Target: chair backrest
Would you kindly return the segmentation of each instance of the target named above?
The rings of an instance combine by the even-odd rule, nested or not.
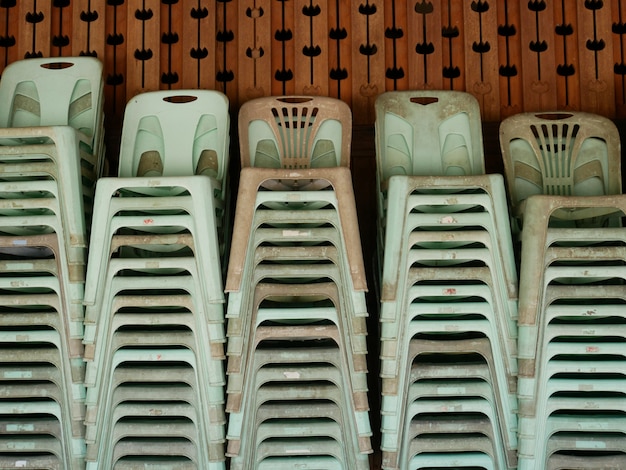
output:
[[[229,100],[223,93],[213,90],[163,90],[142,93],[132,98],[126,105],[122,128],[120,148],[118,177],[150,176],[189,176],[200,174],[211,176],[222,182],[228,173],[230,134]]]
[[[70,125],[90,138],[95,138],[101,129],[103,118],[103,65],[97,58],[86,57],[60,57],[24,59],[11,63],[4,69],[0,82],[0,128]]]
[[[278,97],[263,97],[251,100],[242,105],[239,112],[239,136],[242,167],[255,167],[296,169],[319,168],[342,166],[349,168],[352,126],[352,114],[348,105],[339,99],[319,96],[280,96]]]
[[[593,196],[621,194],[621,169],[620,136],[615,124],[607,118],[588,112],[562,112],[520,113],[504,119],[500,126],[499,136],[505,174],[512,213],[516,214],[519,204],[533,194],[540,194],[566,196]]]
[[[481,120],[478,101],[469,93],[449,90],[418,90],[414,91],[391,91],[380,94],[375,101],[375,129],[378,176],[380,184],[393,175],[430,176],[476,175],[485,173]]]

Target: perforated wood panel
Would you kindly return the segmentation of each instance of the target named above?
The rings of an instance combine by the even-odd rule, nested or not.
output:
[[[0,0],[0,67],[24,57],[93,54],[104,60],[106,70],[108,115],[120,116],[127,99],[142,91],[169,88],[213,88],[227,93],[233,107],[255,96],[287,94],[317,94],[337,97],[351,104],[357,125],[373,123],[373,100],[382,91],[398,89],[452,89],[469,91],[480,100],[484,120],[497,121],[516,112],[555,109],[583,110],[614,118],[626,117],[626,0],[352,0]]]

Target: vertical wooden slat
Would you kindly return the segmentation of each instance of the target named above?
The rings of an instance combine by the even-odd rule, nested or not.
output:
[[[316,95],[328,95],[329,58],[328,23],[328,0],[295,0],[294,17],[294,41],[296,58],[294,68],[295,94]]]
[[[460,90],[465,90],[465,58],[464,17],[463,6],[464,2],[461,0],[448,0],[443,2],[442,18],[443,22],[442,26],[443,44],[442,50],[443,56],[443,89]]]
[[[483,120],[493,121],[499,118],[500,107],[499,98],[498,56],[497,51],[497,6],[496,1],[484,1],[466,2],[464,11],[466,36],[465,41],[465,63],[470,65],[466,69],[466,90],[474,95],[478,100],[481,106],[481,116]]]
[[[72,11],[76,6],[72,7],[69,1],[67,0],[61,2],[52,2],[51,19],[50,55],[55,57],[72,56],[72,47],[71,42],[75,39],[72,37],[73,21],[73,15]]]
[[[160,14],[160,53],[159,57],[160,73],[160,88],[165,89],[179,89],[182,87],[183,63],[183,47],[182,40],[187,31],[184,26],[186,18],[183,8],[183,2],[179,0],[171,1],[161,1]]]
[[[329,18],[329,50],[330,48],[329,61],[330,68],[329,75],[330,79],[329,88],[329,94],[345,101],[350,105],[352,98],[351,73],[350,65],[352,60],[351,47],[352,38],[350,29],[351,25],[350,2],[346,2],[341,0],[331,0],[328,2]]]
[[[160,0],[129,0],[128,4],[127,43],[128,50],[127,61],[127,100],[138,94],[147,91],[160,89]]]
[[[72,13],[73,17],[71,49],[74,56],[85,55],[94,56],[103,60],[105,55],[105,28],[106,0],[74,0]]]
[[[237,83],[240,78],[238,70],[238,56],[241,52],[238,47],[239,42],[238,33],[238,13],[237,4],[229,0],[216,0],[217,18],[217,28],[216,39],[217,43],[216,52],[216,88],[224,93],[228,96],[231,103],[238,103],[238,90]]]
[[[526,4],[522,3],[520,14],[523,73],[523,91],[525,111],[534,111],[555,109],[557,105],[555,40],[554,29],[555,22],[553,5],[553,1],[531,0]]]
[[[498,50],[499,62],[500,100],[501,106],[499,119],[503,119],[513,114],[523,111],[522,71],[523,67],[521,50],[520,15],[519,3],[515,0],[501,0],[498,9]]]
[[[215,89],[216,33],[216,5],[214,0],[184,0],[184,11],[185,23],[183,28],[182,43],[182,56],[183,66],[182,87],[189,89],[199,88],[210,89]]]
[[[443,67],[443,38],[441,31],[443,21],[441,16],[443,10],[440,1],[419,0],[407,3],[407,18],[409,18],[408,32],[408,45],[409,85],[410,89],[443,89],[443,77],[442,73]]]
[[[9,64],[19,59],[19,49],[18,42],[20,38],[20,31],[18,17],[20,12],[18,4],[12,6],[0,7],[0,73]]]
[[[385,0],[384,4],[385,14],[385,64],[386,90],[404,90],[409,88],[409,77],[410,65],[408,59],[408,51],[410,48],[408,45],[406,4],[399,0]]]
[[[580,29],[578,37],[578,42],[581,96],[581,110],[611,117],[615,116],[615,91],[613,87],[613,44],[610,36],[611,26],[611,5],[600,0],[591,0],[581,5],[578,11],[578,24]]]
[[[51,34],[52,18],[51,12],[52,8],[52,2],[45,2],[33,0],[22,0],[18,2],[19,14],[17,18],[17,27],[19,32],[18,47],[18,55],[21,58],[38,57],[50,57]]]
[[[271,32],[271,0],[242,0],[239,4],[239,38],[240,50],[238,54],[239,62],[239,78],[237,82],[239,89],[239,95],[243,103],[250,99],[270,94],[272,77],[271,62],[272,53]]]
[[[577,48],[579,31],[576,11],[578,6],[582,7],[581,3],[576,0],[555,0],[554,5],[554,17],[555,21],[554,36],[556,59],[556,73],[557,109],[580,110],[580,71]]]
[[[275,95],[286,95],[293,94],[295,90],[294,74],[295,66],[294,27],[294,6],[292,1],[286,0],[271,0],[271,77],[271,87],[270,94]]]
[[[104,58],[105,88],[105,114],[115,120],[119,119],[123,113],[126,100],[126,92],[127,74],[126,76],[127,54],[128,50],[126,33],[127,27],[127,16],[128,10],[127,5],[119,5],[107,3],[105,11],[105,41],[106,45]]]
[[[626,117],[626,0],[613,0],[611,4],[612,6],[612,28],[611,26],[614,56],[613,81],[613,85],[615,92],[616,117],[622,118]]]
[[[351,68],[352,72],[353,95],[352,100],[353,121],[354,125],[370,125],[375,121],[374,106],[376,96],[384,91],[385,81],[384,71],[385,67],[384,13],[382,0],[361,0],[358,7],[352,9],[352,29],[353,33],[352,44],[353,51]]]

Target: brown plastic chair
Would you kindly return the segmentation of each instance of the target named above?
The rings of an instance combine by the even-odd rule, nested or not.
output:
[[[242,167],[257,167],[295,169],[318,168],[341,166],[349,167],[352,125],[352,114],[348,105],[339,99],[319,96],[276,96],[274,97],[263,97],[251,100],[242,105],[239,112],[239,136]]]
[[[329,168],[298,171],[250,168],[241,170],[230,256],[225,291],[231,292],[240,290],[246,257],[249,256],[249,238],[252,233],[257,210],[257,195],[265,183],[283,179],[290,179],[296,181],[324,180],[333,188],[337,203],[336,207],[341,225],[340,229],[345,242],[342,249],[346,252],[352,277],[354,289],[363,291],[367,289],[356,209],[350,171],[346,168]],[[293,200],[297,200],[298,190],[280,194],[281,198],[288,196]],[[324,195],[328,191],[320,191],[320,197]],[[302,211],[302,218],[308,212],[316,211]]]
[[[616,125],[605,117],[583,112],[543,112],[539,113],[522,113],[511,116],[502,121],[499,132],[501,149],[512,215],[520,220],[524,217],[525,201],[530,195],[545,194],[559,196],[595,196],[621,194],[621,168],[620,137]],[[603,216],[601,212],[593,212],[590,217]],[[566,212],[558,218],[569,218]]]

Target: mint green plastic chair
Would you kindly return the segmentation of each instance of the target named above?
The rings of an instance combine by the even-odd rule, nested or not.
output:
[[[85,305],[97,303],[99,286],[104,274],[109,257],[110,240],[117,231],[126,228],[132,228],[136,234],[159,235],[166,233],[178,233],[187,230],[193,235],[196,259],[203,265],[200,273],[203,277],[206,288],[205,297],[210,303],[219,303],[224,301],[220,248],[217,235],[217,210],[222,206],[214,195],[219,185],[213,178],[189,176],[190,177],[164,177],[156,179],[139,177],[135,178],[100,178],[96,192],[96,205],[102,209],[94,220],[85,290]],[[175,194],[167,196],[145,194],[145,191],[155,187],[172,188]]]
[[[294,401],[298,402],[301,409],[309,410],[310,416],[315,416],[317,405],[327,400],[344,408],[344,417],[339,423],[343,430],[343,448],[341,454],[345,454],[346,468],[369,468],[367,453],[358,450],[356,439],[349,423],[355,418],[350,418],[350,411],[345,403],[345,394],[339,385],[330,382],[332,375],[336,375],[336,380],[340,380],[341,372],[337,371],[333,374],[329,375],[325,367],[318,367],[317,377],[306,374],[306,369],[299,369],[304,372],[302,385],[298,385],[299,379],[294,375],[290,375],[291,380],[287,384],[278,377],[275,382],[266,384],[259,387],[253,395],[257,405],[252,405],[252,412],[264,403],[272,402],[276,408],[282,403],[284,408],[292,408]],[[250,468],[248,460],[256,456],[258,449],[253,449],[251,453],[246,451],[249,447],[248,440],[256,441],[252,435],[249,439],[242,435],[242,442],[237,454],[231,455],[231,464],[238,468]],[[275,455],[296,455],[288,448],[275,449]],[[229,445],[236,436],[231,434],[229,429]],[[300,422],[301,425],[306,426],[306,422]],[[303,455],[307,457],[307,451]],[[282,415],[278,412],[277,417]]]
[[[95,57],[81,56],[83,57],[54,57],[26,59],[13,62],[4,69],[0,83],[0,102],[9,104],[0,110],[0,128],[10,128],[14,127],[31,128],[45,126],[68,126],[78,131],[86,138],[85,142],[91,153],[99,156],[103,149],[103,96],[104,92],[103,63]]]
[[[506,118],[500,125],[500,143],[512,215],[520,225],[525,217],[525,201],[530,195],[543,194],[561,196],[593,196],[621,194],[621,152],[620,135],[614,123],[606,118],[589,112],[562,112],[519,113]],[[599,210],[587,215],[587,223],[606,224],[605,215]],[[553,215],[563,223],[571,223],[571,214],[558,212]]]
[[[464,176],[485,174],[480,111],[478,101],[470,93],[448,90],[408,90],[406,91],[388,91],[377,96],[375,105],[376,119],[375,127],[378,180],[381,184],[393,175],[418,176]]]
[[[229,162],[229,135],[230,129],[229,100],[223,93],[213,90],[162,90],[142,93],[130,99],[125,107],[120,148],[118,177],[157,176],[188,176],[201,174],[215,178],[225,191]]]
[[[326,470],[342,470],[346,468],[343,463],[332,456],[324,456],[318,455],[314,456],[299,458],[297,464],[292,457],[269,457],[262,460],[257,467],[258,470],[292,470],[296,464],[303,470],[313,470],[322,468]]]
[[[242,104],[238,115],[241,162],[242,168],[249,167],[278,168],[298,170],[312,168],[349,167],[351,154],[352,113],[348,105],[339,99],[321,96],[273,96],[253,99]]]
[[[110,406],[116,389],[119,385],[118,380],[122,378],[128,379],[128,375],[124,374],[118,379],[118,371],[125,369],[134,371],[135,380],[143,380],[143,370],[150,374],[149,368],[158,369],[162,367],[166,368],[176,364],[185,366],[185,383],[189,383],[196,392],[195,406],[203,413],[209,413],[209,403],[203,396],[202,390],[205,386],[198,375],[197,360],[193,351],[185,347],[154,349],[145,343],[143,347],[129,348],[122,347],[110,356],[109,370],[112,378],[107,385],[103,385],[99,390],[88,388],[87,405],[97,408],[89,410],[88,419],[100,415],[94,420],[95,429],[93,444],[88,441],[87,460],[106,467],[111,467],[118,453],[110,439],[112,425],[107,417],[111,416],[112,410]],[[203,419],[198,424],[199,439],[206,444],[200,448],[200,454],[197,460],[211,468],[224,468],[224,462],[219,455],[213,454],[215,447],[210,445],[208,437],[208,419]],[[170,382],[169,378],[161,374],[160,381]],[[120,337],[119,346],[125,341]],[[223,423],[216,426],[222,427]],[[94,394],[100,395],[95,398]]]
[[[413,339],[410,344],[408,352],[403,350],[397,353],[407,355],[406,368],[390,379],[383,378],[382,385],[383,394],[381,403],[383,460],[389,462],[389,468],[404,468],[397,459],[405,461],[406,457],[400,457],[408,448],[408,416],[412,416],[410,409],[413,399],[410,392],[416,384],[432,381],[454,381],[457,387],[441,387],[441,392],[457,396],[451,400],[473,397],[475,393],[470,392],[477,379],[483,388],[483,396],[490,396],[489,414],[494,432],[494,443],[500,450],[502,462],[506,457],[509,467],[514,459],[517,442],[515,433],[517,428],[515,392],[509,391],[505,375],[498,364],[502,359],[486,337],[468,336],[454,330],[446,332],[445,326],[430,330],[424,321],[425,326],[414,325],[411,334],[414,338],[419,334],[441,339]],[[433,402],[432,416],[424,419],[437,422],[434,414],[447,411],[461,412],[460,408],[437,407]],[[430,362],[426,364],[417,361],[426,356]],[[484,395],[487,389],[489,395]]]

